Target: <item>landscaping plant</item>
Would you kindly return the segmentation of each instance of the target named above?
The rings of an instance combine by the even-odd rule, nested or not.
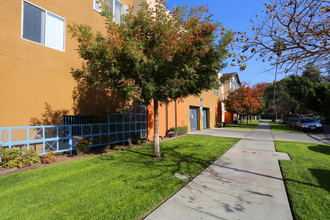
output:
[[[75,147],[76,149],[77,156],[78,156],[84,153],[88,150],[92,143],[93,138],[77,137],[76,135],[75,140],[77,143]]]
[[[40,162],[40,159],[38,154],[32,149],[29,150],[23,149],[23,153],[22,153],[20,148],[11,148],[3,149],[2,147],[1,153],[1,157],[2,161],[1,166],[7,168],[11,168],[15,167],[22,168],[28,166],[30,166],[39,162]]]
[[[133,9],[121,17],[121,23],[115,22],[107,6],[103,4],[101,14],[106,18],[106,34],[100,33],[93,33],[89,25],[74,25],[68,26],[72,35],[78,42],[78,53],[84,61],[84,66],[80,69],[73,70],[73,76],[78,80],[83,80],[96,87],[102,86],[108,89],[111,94],[115,94],[121,99],[134,101],[145,105],[153,104],[154,124],[154,157],[160,157],[159,136],[159,104],[166,103],[193,95],[199,95],[206,89],[211,89],[217,86],[218,74],[225,66],[224,62],[227,57],[229,45],[233,38],[233,33],[214,21],[208,13],[207,7],[193,7],[189,10],[185,7],[179,6],[170,12],[166,7],[164,0],[157,0],[152,8],[143,0],[137,13],[133,13]]]
[[[41,157],[41,163],[44,164],[49,164],[54,162],[58,159],[57,158],[54,152],[54,151],[47,150],[47,154],[46,154]]]

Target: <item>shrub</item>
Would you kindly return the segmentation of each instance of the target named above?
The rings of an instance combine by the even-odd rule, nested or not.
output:
[[[141,134],[140,132],[138,133],[137,134],[134,140],[133,139],[133,144],[137,144],[138,145],[142,143]]]
[[[174,136],[183,135],[187,133],[188,128],[185,126],[183,127],[174,127],[170,128],[170,132],[173,132],[174,134]]]
[[[19,163],[17,167],[22,168],[27,166],[31,166],[32,165],[40,162],[40,158],[39,156],[33,149],[27,150],[24,149],[24,152],[20,159]]]
[[[39,156],[33,149],[29,150],[24,149],[22,154],[20,148],[8,148],[6,149],[2,149],[1,152],[2,164],[1,162],[2,167],[9,168],[11,168],[16,167],[21,168],[32,165],[39,162],[40,160]]]
[[[47,150],[47,154],[45,154],[45,155],[41,157],[41,163],[44,164],[49,164],[54,162],[58,159],[57,158],[54,152],[55,151],[51,151]]]
[[[20,148],[1,148],[1,154],[2,164],[1,162],[2,167],[9,168],[15,167],[17,162],[16,160],[20,157],[21,153]]]
[[[77,137],[76,135],[75,139],[77,142],[76,147],[75,145],[77,155],[79,156],[80,155],[83,153],[85,153],[90,146],[91,146],[92,142],[93,139],[91,138]]]

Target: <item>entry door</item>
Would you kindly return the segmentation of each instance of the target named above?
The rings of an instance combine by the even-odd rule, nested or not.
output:
[[[198,124],[198,108],[194,107],[190,107],[190,130],[192,131],[197,130]]]
[[[208,128],[207,117],[208,119],[207,114],[207,109],[205,108],[203,108],[203,128]]]

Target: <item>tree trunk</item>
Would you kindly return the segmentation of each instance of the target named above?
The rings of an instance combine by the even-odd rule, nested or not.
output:
[[[249,116],[250,115],[247,115],[247,119],[246,123],[248,126]]]
[[[154,151],[153,156],[157,158],[161,157],[160,153],[159,136],[159,115],[158,104],[158,100],[154,100]]]
[[[240,127],[242,127],[242,115],[240,115]]]

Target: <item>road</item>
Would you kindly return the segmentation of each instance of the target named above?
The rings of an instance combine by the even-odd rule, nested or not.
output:
[[[307,133],[309,136],[322,142],[325,144],[326,144],[330,145],[330,126],[324,126],[324,130],[323,132],[319,132]]]

